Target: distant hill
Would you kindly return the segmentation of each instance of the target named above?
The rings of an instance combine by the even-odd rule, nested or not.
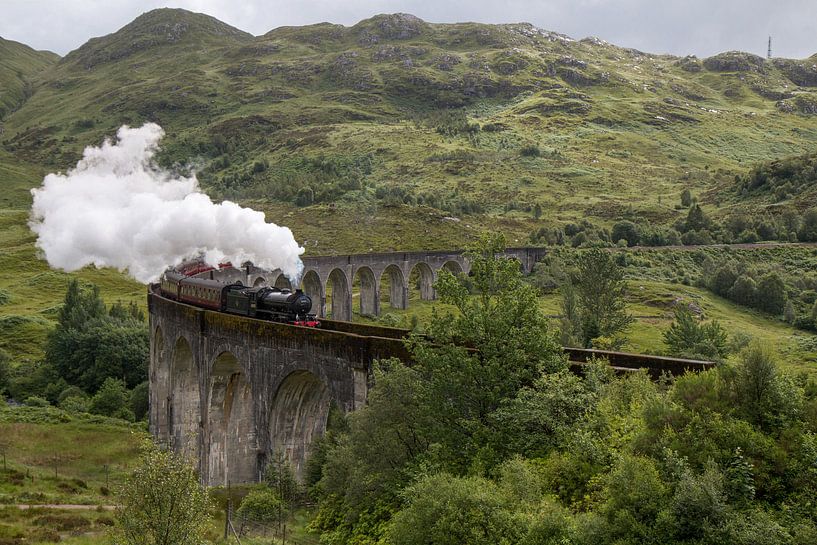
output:
[[[27,101],[5,119],[0,145],[20,160],[52,169],[71,167],[83,147],[113,134],[118,125],[157,121],[168,133],[161,159],[166,165],[194,163],[205,188],[216,197],[236,199],[290,218],[286,222],[312,236],[332,228],[338,241],[355,239],[353,218],[367,217],[388,229],[411,222],[401,236],[373,236],[354,249],[425,245],[427,225],[439,225],[446,244],[469,238],[479,228],[500,228],[519,236],[543,222],[559,224],[584,218],[605,225],[627,216],[667,226],[686,212],[675,208],[682,190],[689,187],[712,214],[726,213],[734,204],[766,207],[769,200],[735,190],[735,178],[745,175],[755,163],[813,152],[817,143],[817,56],[802,60],[763,58],[743,52],[727,52],[704,59],[651,54],[589,38],[578,40],[526,24],[429,23],[408,14],[378,15],[350,27],[326,23],[301,27],[280,27],[256,38],[210,17],[176,8],[148,12],[113,34],[91,40],[63,58],[31,76]],[[802,208],[800,197],[792,192],[781,201]]]
[[[20,107],[27,98],[33,93],[32,78],[40,72],[56,63],[59,58],[56,54],[45,51],[37,51],[23,44],[0,37],[0,121],[10,112]]]

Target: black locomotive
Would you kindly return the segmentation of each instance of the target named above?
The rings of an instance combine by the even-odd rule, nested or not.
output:
[[[166,297],[189,304],[223,312],[310,327],[316,327],[320,325],[314,314],[310,313],[312,306],[311,298],[299,289],[294,291],[270,287],[247,287],[240,283],[224,284],[215,280],[191,277],[172,269],[165,272],[161,279],[159,286],[161,293]]]

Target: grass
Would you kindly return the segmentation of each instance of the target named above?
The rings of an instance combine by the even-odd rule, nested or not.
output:
[[[140,446],[148,437],[143,425],[131,424],[120,420],[88,415],[73,415],[54,408],[4,407],[0,408],[0,453],[3,457],[0,467],[0,543],[9,544],[27,543],[40,544],[59,542],[79,545],[105,543],[106,530],[113,524],[112,513],[100,508],[81,510],[62,510],[35,506],[49,504],[109,505],[115,503],[115,493],[137,461]],[[15,504],[35,504],[33,509],[19,510]]]

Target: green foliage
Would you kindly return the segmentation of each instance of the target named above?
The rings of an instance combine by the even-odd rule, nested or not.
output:
[[[128,407],[133,414],[136,420],[143,420],[147,415],[149,407],[149,383],[146,381],[137,385],[130,393],[129,403]]]
[[[24,401],[25,405],[31,407],[46,407],[50,406],[49,400],[36,396],[29,396]]]
[[[693,201],[692,193],[689,188],[685,188],[682,192],[680,198],[681,205],[686,208],[692,205]]]
[[[147,329],[141,312],[134,304],[127,308],[120,304],[114,305],[109,315],[95,285],[91,290],[82,290],[77,281],[73,280],[69,284],[64,303],[59,312],[57,327],[49,335],[46,348],[46,361],[67,382],[92,392],[98,389],[108,377],[124,377],[128,385],[135,386],[146,379],[149,342]]]
[[[718,322],[714,320],[705,324],[700,324],[686,304],[680,304],[675,307],[673,324],[663,333],[664,341],[667,345],[671,355],[694,358],[699,357],[706,359],[723,359],[728,355],[729,349],[727,334]]]
[[[129,397],[127,389],[123,381],[109,377],[105,380],[100,388],[91,400],[89,408],[91,413],[107,416],[117,416],[122,414],[122,410],[127,408]]]
[[[798,240],[806,242],[817,242],[817,208],[810,208],[803,216],[802,224],[798,233]]]
[[[303,494],[302,488],[295,474],[294,470],[282,454],[275,453],[267,465],[264,475],[264,482],[277,496],[282,501],[289,504],[295,504],[302,498]]]
[[[10,366],[8,354],[4,350],[0,349],[0,397],[4,396],[7,390],[9,384],[10,374]]]
[[[265,487],[250,491],[242,500],[236,512],[237,517],[247,524],[268,524],[278,520],[281,516],[281,511],[285,508],[285,503],[274,489]]]
[[[126,482],[119,495],[120,506],[116,513],[116,523],[113,534],[113,543],[125,545],[186,545],[203,542],[209,523],[210,501],[193,468],[179,457],[169,452],[160,451],[152,446],[146,448],[139,465]]]
[[[636,246],[640,241],[640,235],[638,227],[633,223],[629,221],[622,221],[614,224],[611,233],[611,239],[616,242],[621,240],[625,240],[628,246]]]
[[[789,380],[778,373],[776,354],[769,346],[754,342],[740,354],[740,365],[736,379],[737,397],[749,420],[763,427],[778,425],[784,420],[794,418],[801,409],[802,401],[802,392]]]
[[[787,300],[787,296],[784,282],[778,274],[774,273],[769,273],[760,280],[757,287],[758,294],[757,305],[760,309],[771,314],[781,315],[785,308]]]
[[[622,455],[607,478],[606,494],[607,500],[603,506],[602,511],[607,521],[611,537],[628,538],[643,542],[655,540],[657,536],[656,521],[667,500],[667,490],[661,479],[655,463],[651,459],[627,455]]]
[[[432,543],[442,545],[492,545],[500,543],[517,543],[524,534],[524,523],[508,508],[505,500],[492,482],[478,477],[462,478],[443,473],[423,478],[405,492],[409,504],[395,516],[388,530],[387,540],[395,545],[411,545],[419,543]]]
[[[620,339],[620,335],[626,330],[633,321],[632,316],[627,313],[625,299],[626,285],[621,268],[617,265],[611,253],[598,249],[593,249],[580,255],[578,259],[578,270],[572,274],[570,280],[575,297],[575,311],[569,314],[575,316],[568,326],[573,330],[565,336],[565,330],[563,326],[563,338],[575,338],[579,332],[582,347],[591,347],[594,339],[601,337]]]
[[[753,500],[755,495],[755,488],[753,470],[752,464],[743,457],[741,448],[737,447],[732,458],[729,462],[725,470],[725,480],[726,490],[729,500],[739,505],[744,505]]]

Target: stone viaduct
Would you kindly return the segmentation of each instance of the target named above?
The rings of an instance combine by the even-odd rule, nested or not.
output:
[[[361,315],[378,316],[381,312],[381,288],[387,286],[388,303],[392,308],[407,309],[409,304],[410,280],[414,279],[419,284],[419,295],[422,300],[434,300],[436,296],[433,286],[441,269],[445,268],[455,274],[470,272],[470,266],[462,251],[427,251],[421,252],[381,253],[332,256],[304,256],[304,270],[300,287],[313,299],[313,311],[321,317],[329,315],[334,319],[350,321],[353,314],[353,282],[359,286],[359,305],[358,310]],[[268,285],[283,288],[293,288],[290,281],[279,271],[265,271],[251,266],[241,270],[229,269],[214,272],[213,277],[228,281],[238,280],[247,285]],[[518,260],[524,273],[530,273],[534,265],[546,252],[546,248],[508,248],[504,254]]]
[[[277,456],[288,460],[299,474],[303,472],[312,440],[323,434],[331,405],[347,413],[365,404],[373,360],[394,357],[411,361],[403,342],[406,330],[323,319],[320,329],[293,326],[206,310],[162,297],[155,284],[149,288],[148,301],[151,336],[149,377],[150,385],[150,430],[157,440],[196,463],[203,483],[214,486],[260,481],[267,464]],[[469,265],[460,252],[409,253],[307,258],[303,284],[324,306],[327,286],[333,291],[332,315],[350,318],[352,279],[359,275],[364,308],[377,314],[379,289],[383,278],[389,277],[392,303],[404,308],[408,302],[406,282],[412,270],[420,270],[421,295],[433,299],[431,284],[442,267],[467,273]],[[647,367],[655,377],[663,371],[675,373],[707,367],[710,363],[587,350],[565,349],[569,359],[577,366],[594,354],[604,356],[621,372]],[[276,274],[249,267],[203,273],[227,281],[240,280],[246,284],[283,283]],[[537,253],[509,250],[508,255],[519,260],[524,271],[531,271]]]

